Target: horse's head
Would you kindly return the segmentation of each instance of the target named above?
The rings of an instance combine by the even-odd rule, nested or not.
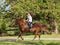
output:
[[[14,23],[13,21],[13,26],[16,26],[18,24],[19,20],[20,19],[15,19]]]
[[[23,20],[25,19],[16,19],[13,24],[13,26],[19,25],[23,25],[25,21]]]

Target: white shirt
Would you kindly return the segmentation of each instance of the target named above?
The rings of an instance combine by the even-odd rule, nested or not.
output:
[[[28,20],[28,22],[32,22],[32,17],[29,13],[27,16]]]

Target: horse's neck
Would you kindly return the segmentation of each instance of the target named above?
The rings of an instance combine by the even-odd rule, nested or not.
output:
[[[24,24],[22,26],[20,22],[19,24],[22,28],[23,27],[27,26],[27,24],[24,20],[22,23]]]

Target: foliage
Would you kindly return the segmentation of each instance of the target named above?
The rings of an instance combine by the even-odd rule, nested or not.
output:
[[[54,29],[52,28],[57,26],[54,24],[54,20],[56,22],[59,27],[60,27],[59,25],[60,23],[59,24],[60,20],[59,17],[60,19],[60,0],[7,0],[3,3],[5,4],[2,8],[0,5],[0,11],[1,9],[0,16],[1,17],[0,20],[1,20],[0,23],[0,27],[2,30],[1,26],[4,19],[5,20],[6,26],[6,28],[10,27],[8,26],[11,25],[15,18],[17,18],[19,15],[21,19],[22,18],[26,19],[26,12],[30,12],[32,15],[34,21],[38,21],[39,23],[43,23],[49,25],[48,27],[51,28],[51,26],[53,31]],[[11,5],[10,10],[6,11],[5,9],[7,5],[8,6]],[[2,17],[2,15],[3,15],[3,16]]]

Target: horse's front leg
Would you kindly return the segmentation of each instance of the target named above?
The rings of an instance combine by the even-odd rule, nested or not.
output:
[[[39,31],[38,36],[40,41],[40,37],[41,33]]]
[[[18,40],[20,36],[23,41],[24,39],[22,37],[23,32],[20,32],[17,39]]]
[[[36,34],[33,39],[34,40],[37,36]]]

